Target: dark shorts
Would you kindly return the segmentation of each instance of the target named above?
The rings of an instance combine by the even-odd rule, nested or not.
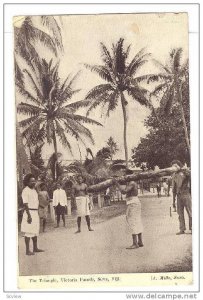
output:
[[[55,207],[55,211],[56,215],[61,215],[65,214],[65,206],[58,205]]]

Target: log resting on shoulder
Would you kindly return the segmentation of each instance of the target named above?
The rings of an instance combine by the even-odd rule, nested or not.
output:
[[[154,171],[148,171],[137,174],[135,174],[123,176],[116,178],[117,182],[120,184],[125,184],[130,181],[138,181],[144,179],[154,178],[159,177],[172,175],[175,172],[179,170],[179,168],[173,166],[173,167],[162,169],[161,169]],[[104,190],[113,185],[113,179],[108,179],[104,181],[94,185],[89,186],[87,190],[89,192],[98,192]],[[189,172],[191,171],[183,169],[181,170],[187,172]]]

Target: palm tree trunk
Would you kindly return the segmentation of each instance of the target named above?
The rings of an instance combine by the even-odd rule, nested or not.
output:
[[[77,143],[79,151],[80,157],[80,162],[82,162],[82,156],[79,144]]]
[[[58,156],[57,145],[56,138],[55,129],[53,132],[53,137],[54,151],[56,159],[54,171],[54,181],[58,179],[58,171],[57,173],[58,169]]]
[[[182,102],[180,106],[181,108],[181,115],[183,123],[184,130],[185,136],[185,138],[189,154],[190,154],[190,145],[188,133],[186,122],[184,112]]]
[[[186,123],[184,111],[183,107],[182,96],[182,85],[179,90],[180,106],[181,111],[181,115],[183,123],[184,132],[185,134],[185,138],[188,150],[189,156],[190,154],[190,143],[189,138],[188,131]]]
[[[30,145],[27,145],[28,149],[29,149],[30,161],[32,160],[32,153]]]
[[[126,163],[126,167],[128,167],[128,154],[127,139],[127,116],[126,109],[125,105],[126,106],[125,102],[126,102],[125,98],[123,94],[123,92],[121,92],[121,101],[123,114],[124,126],[124,133],[123,131],[124,143],[125,157]]]

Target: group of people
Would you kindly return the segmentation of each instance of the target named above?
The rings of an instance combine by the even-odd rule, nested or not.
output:
[[[24,212],[21,227],[21,231],[24,232],[26,249],[26,255],[32,255],[37,252],[43,252],[43,250],[39,249],[37,243],[37,238],[39,234],[40,225],[39,218],[46,220],[47,209],[46,208],[50,200],[44,184],[41,182],[39,191],[37,193],[35,179],[32,174],[27,174],[24,179],[24,188],[22,193],[22,197],[24,205]],[[132,180],[124,186],[119,184],[115,177],[113,180],[113,184],[121,193],[125,195],[126,203],[127,207],[126,212],[126,220],[132,234],[132,245],[126,249],[136,249],[144,246],[142,238],[143,228],[141,213],[141,203],[138,197],[138,186],[136,182]],[[179,216],[179,229],[178,235],[185,233],[186,228],[184,214],[184,208],[187,212],[189,217],[189,229],[192,230],[192,214],[191,201],[190,178],[190,170],[183,170],[181,162],[177,161],[172,161],[172,166],[175,166],[179,170],[175,172],[173,176],[173,190],[177,196],[177,212]],[[77,209],[77,233],[81,233],[81,218],[85,217],[87,225],[89,231],[93,231],[90,222],[90,212],[92,204],[89,195],[88,197],[87,185],[84,181],[83,177],[79,174],[76,184],[73,185],[72,190],[73,196],[75,197]],[[57,221],[56,227],[59,227],[60,217],[62,215],[63,224],[65,228],[65,210],[67,206],[67,198],[65,190],[61,187],[60,183],[57,183],[57,187],[53,194],[53,206],[55,210]],[[128,175],[133,174],[132,170],[127,168],[122,169],[123,175]],[[31,237],[33,241],[33,252],[29,249],[30,239]],[[43,228],[45,228],[46,221],[43,221]]]
[[[24,206],[24,211],[21,226],[21,230],[24,234],[26,250],[26,255],[33,255],[38,252],[44,252],[44,250],[38,248],[37,243],[37,239],[39,234],[40,228],[40,219],[44,220],[43,221],[43,232],[45,229],[48,210],[48,205],[50,201],[48,193],[46,190],[46,186],[43,182],[38,185],[36,184],[36,180],[32,174],[27,174],[24,179],[24,188],[22,192],[22,198]],[[90,198],[87,193],[87,186],[84,182],[83,178],[80,174],[77,178],[77,183],[73,186],[72,191],[73,195],[76,199],[77,211],[77,229],[76,233],[81,233],[81,218],[84,216],[86,220],[89,231],[93,231],[90,222],[90,216],[91,202]],[[67,197],[66,193],[64,189],[62,189],[61,185],[58,181],[56,188],[53,193],[53,206],[55,211],[57,223],[56,227],[59,227],[60,219],[60,215],[62,218],[64,227],[66,226],[65,221],[65,213],[67,206]],[[33,241],[33,251],[30,251],[30,237]]]

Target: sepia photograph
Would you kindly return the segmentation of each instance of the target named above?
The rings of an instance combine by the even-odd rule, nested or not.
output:
[[[188,278],[183,284],[192,285],[193,281],[191,170],[189,56],[188,14],[183,12],[169,13],[151,13],[67,15],[18,15],[13,18],[15,96],[16,116],[16,154],[17,204],[18,276],[22,278],[42,276],[62,276],[79,275],[81,282],[87,274],[94,283],[94,274],[102,274],[103,281],[108,280],[107,274],[122,276],[122,274],[144,276],[149,274],[152,286],[160,278],[159,274],[166,274],[167,284],[179,284],[179,280]],[[25,287],[19,284],[19,289]]]

